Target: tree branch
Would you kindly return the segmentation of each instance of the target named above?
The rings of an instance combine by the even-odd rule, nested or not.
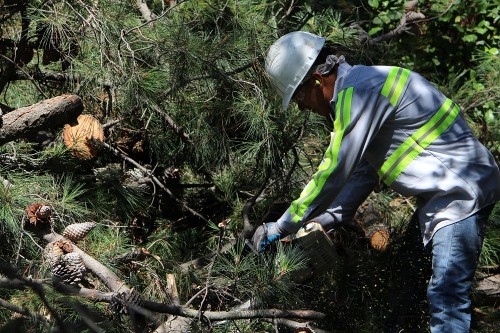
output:
[[[296,330],[296,332],[300,332],[300,329],[308,328],[311,331],[315,333],[333,333],[330,331],[328,331],[317,328],[313,326],[309,325],[309,323],[303,323],[286,319],[278,318],[274,318],[276,319],[263,319],[264,321],[279,325],[282,325]]]
[[[192,144],[191,140],[188,134],[185,133],[182,127],[178,126],[172,118],[165,112],[156,106],[153,106],[154,111],[155,111],[164,118],[165,121],[170,128],[180,137],[183,142],[190,144]]]
[[[319,320],[324,319],[326,315],[320,312],[309,310],[291,310],[269,309],[258,309],[254,310],[217,311],[202,311],[202,316],[210,320],[225,320],[267,318],[290,318],[314,320]],[[143,307],[149,310],[160,313],[166,313],[179,316],[193,318],[198,318],[200,311],[198,310],[185,307],[152,302],[144,300]]]
[[[48,81],[64,83],[67,82],[80,82],[88,79],[80,75],[76,74],[72,74],[35,70],[30,72],[17,70],[10,80],[33,80]],[[112,88],[112,82],[97,79],[95,80],[97,84],[102,86],[105,88]]]
[[[255,194],[251,198],[247,200],[243,208],[242,214],[243,218],[243,229],[240,236],[244,239],[250,239],[253,234],[255,227],[250,221],[249,212],[253,207],[262,193],[268,185],[267,183],[270,177],[270,172],[267,172],[264,180],[261,186]]]

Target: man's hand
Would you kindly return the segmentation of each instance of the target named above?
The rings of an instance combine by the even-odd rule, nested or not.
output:
[[[272,222],[270,223],[266,223],[258,227],[254,234],[252,238],[252,244],[255,250],[259,252],[264,251],[266,247],[276,241],[283,236],[281,230],[278,226],[276,222]]]

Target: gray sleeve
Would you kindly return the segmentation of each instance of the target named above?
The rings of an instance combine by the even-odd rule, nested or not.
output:
[[[375,169],[363,159],[359,164],[354,172],[351,176],[346,184],[335,199],[325,211],[313,219],[315,221],[320,223],[326,231],[333,228],[337,223],[348,222],[352,220],[359,206],[365,201],[368,196],[378,184],[378,176]]]

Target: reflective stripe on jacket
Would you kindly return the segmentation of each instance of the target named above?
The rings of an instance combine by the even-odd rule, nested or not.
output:
[[[333,99],[331,103],[334,120],[334,130],[331,134],[330,144],[318,169],[300,195],[278,221],[280,227],[290,233],[297,231],[304,222],[333,210],[342,211],[342,207],[353,208],[361,203],[375,186],[374,173],[366,170],[373,168],[383,182],[402,195],[416,197],[424,243],[428,243],[434,232],[439,228],[466,218],[485,206],[500,200],[500,172],[491,154],[475,137],[456,104],[445,96],[423,77],[407,69],[385,66],[352,66],[344,63],[339,66]]]

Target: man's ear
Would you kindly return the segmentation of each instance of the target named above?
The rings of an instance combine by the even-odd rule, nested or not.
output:
[[[315,86],[321,86],[322,83],[323,85],[323,79],[322,75],[317,72],[316,72],[311,75],[311,79]]]

